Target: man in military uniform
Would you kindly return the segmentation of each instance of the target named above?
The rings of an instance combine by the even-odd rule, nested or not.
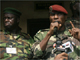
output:
[[[21,32],[21,27],[20,29],[19,24],[21,13],[21,12],[13,8],[7,7],[9,8],[5,8],[3,12],[4,12],[4,20],[3,18],[4,22],[4,25],[5,29],[0,31],[0,60],[2,59],[3,60],[25,60],[31,58],[32,58],[33,54],[32,53],[31,47],[34,42],[34,41],[29,34],[28,34]]]
[[[67,20],[67,15],[68,13],[65,8],[59,5],[51,5],[49,8],[50,18],[49,16],[50,20],[50,28],[46,29],[39,30],[34,37],[35,42],[36,41],[34,45],[32,46],[35,47],[34,50],[35,53],[37,53],[39,54],[37,55],[42,57],[38,57],[43,59],[46,60],[44,59],[53,60],[64,60],[62,59],[66,60],[70,59],[69,60],[73,59],[71,60],[76,59],[76,60],[80,59],[79,56],[80,58],[80,51],[79,53],[80,49],[80,41],[78,36],[75,40],[75,38],[71,36],[71,33],[74,37],[75,35],[79,36],[80,34],[79,30],[76,35],[73,29],[68,31],[66,28],[65,24],[66,18]],[[75,45],[74,51],[68,54],[64,52],[57,55],[58,54],[54,53],[53,46],[54,42],[58,41],[56,40],[61,40],[64,39],[62,42],[64,43],[68,41],[69,40],[75,43],[74,45]],[[72,28],[74,28],[73,24],[71,22]],[[68,37],[65,39],[63,38]]]

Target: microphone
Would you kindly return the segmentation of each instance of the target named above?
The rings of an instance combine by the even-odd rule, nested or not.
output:
[[[54,27],[54,33],[57,33],[58,29],[57,27]]]
[[[54,33],[57,33],[58,29],[58,27],[54,27]],[[58,21],[54,21],[54,24],[56,22],[61,23]]]

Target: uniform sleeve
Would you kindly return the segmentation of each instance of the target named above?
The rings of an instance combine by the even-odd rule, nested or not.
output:
[[[34,42],[33,38],[28,34],[22,33],[20,38],[18,39],[18,42],[19,44],[18,47],[24,47],[24,48],[22,48],[23,55],[22,54],[18,54],[18,56],[22,56],[22,58],[21,57],[18,58],[21,59],[23,58],[24,60],[25,58],[32,59],[33,58],[33,52],[31,48]],[[22,43],[22,46],[19,46],[20,44],[19,42],[21,42]],[[16,60],[14,59],[14,60]],[[21,49],[21,48],[20,49]],[[19,49],[18,49],[19,50]],[[21,50],[20,50],[21,51]],[[14,57],[15,58],[15,57]],[[27,59],[26,60],[27,60]]]
[[[44,51],[41,50],[40,46],[39,42],[40,43],[43,38],[42,33],[41,35],[41,30],[39,30],[34,37],[35,42],[32,47],[34,55],[34,58],[40,58],[38,57],[43,56],[44,52]]]

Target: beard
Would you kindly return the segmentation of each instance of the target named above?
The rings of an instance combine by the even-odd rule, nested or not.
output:
[[[19,23],[16,23],[12,25],[5,25],[4,23],[4,28],[8,30],[12,30],[15,29],[18,24]]]

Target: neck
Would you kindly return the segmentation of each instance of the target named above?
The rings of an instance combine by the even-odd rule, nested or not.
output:
[[[19,32],[20,30],[21,32],[21,28],[19,26],[15,26],[15,28],[11,28],[5,29],[11,33],[15,33],[14,34]]]

